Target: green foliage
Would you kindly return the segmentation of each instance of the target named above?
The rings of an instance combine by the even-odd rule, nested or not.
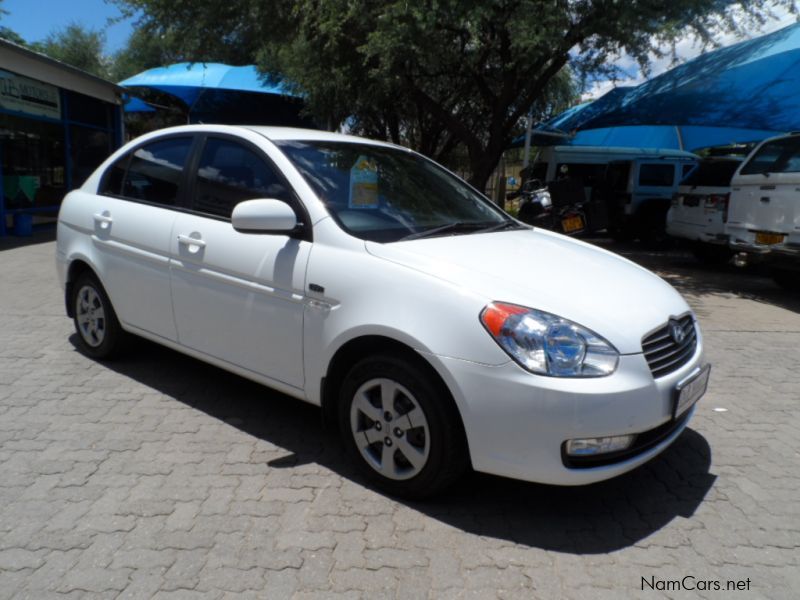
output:
[[[30,44],[31,48],[48,56],[97,76],[107,78],[109,74],[110,62],[103,52],[105,41],[105,37],[102,31],[89,29],[77,23],[71,23],[62,29],[52,32],[43,41]]]
[[[132,33],[125,46],[114,55],[110,71],[110,76],[113,81],[118,82],[128,78],[145,70],[173,63],[182,61],[181,53],[173,51],[177,44],[169,39],[169,33],[157,33],[145,28],[136,28]]]
[[[708,43],[719,30],[745,29],[761,21],[774,5],[795,9],[795,0],[510,0],[228,0],[115,0],[129,11],[143,13],[141,24],[156,32],[167,34],[182,54],[196,61],[215,59],[241,64],[255,61],[270,78],[285,77],[305,98],[316,118],[334,125],[344,122],[357,131],[409,144],[431,156],[446,160],[456,151],[466,152],[473,183],[482,188],[531,105],[537,114],[548,115],[574,100],[575,84],[586,72],[614,74],[613,58],[625,51],[646,66],[651,53],[663,53],[675,40],[689,32]]]

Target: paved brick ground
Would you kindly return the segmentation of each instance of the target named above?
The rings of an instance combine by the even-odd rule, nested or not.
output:
[[[700,316],[714,370],[711,387],[688,431],[662,457],[623,478],[582,489],[557,489],[474,474],[443,498],[427,504],[400,503],[366,488],[348,465],[336,440],[322,429],[315,409],[170,351],[142,342],[127,359],[103,366],[77,353],[54,275],[52,241],[0,250],[0,598],[224,598],[552,598],[689,597],[797,598],[800,587],[800,299],[781,292],[766,277],[702,269],[681,253],[652,255],[629,248],[621,249],[661,273],[682,290]],[[750,580],[748,592],[642,591],[642,577],[660,587],[688,575],[701,580]]]

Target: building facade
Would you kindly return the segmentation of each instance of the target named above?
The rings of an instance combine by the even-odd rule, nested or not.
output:
[[[4,40],[0,39],[0,192],[0,237],[12,231],[23,234],[28,232],[33,221],[41,223],[54,220],[63,197],[70,190],[81,185],[88,176],[123,140],[122,97],[124,90],[115,84]]]

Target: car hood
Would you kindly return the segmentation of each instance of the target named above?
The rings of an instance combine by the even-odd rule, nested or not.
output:
[[[611,342],[621,354],[641,353],[641,337],[666,323],[669,318],[683,314],[690,310],[683,298],[666,282],[651,272],[613,253],[571,238],[540,229],[440,237],[387,244],[366,242],[366,250],[374,256],[397,263],[447,281],[485,297],[487,301],[503,301],[535,308],[561,316],[588,328]]]

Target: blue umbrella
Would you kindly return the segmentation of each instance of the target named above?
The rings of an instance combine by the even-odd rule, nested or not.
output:
[[[193,106],[206,90],[225,90],[289,96],[294,96],[283,85],[267,83],[253,65],[243,66],[232,66],[220,63],[177,63],[171,65],[150,69],[120,82],[119,85],[129,88],[149,88],[164,92],[177,97],[189,106]]]
[[[187,106],[189,122],[241,124],[262,124],[313,127],[314,123],[302,114],[302,99],[290,91],[286,85],[269,83],[257,71],[253,65],[235,67],[219,63],[180,63],[151,69],[120,82],[122,86],[135,91],[148,89],[168,94],[178,99]]]

